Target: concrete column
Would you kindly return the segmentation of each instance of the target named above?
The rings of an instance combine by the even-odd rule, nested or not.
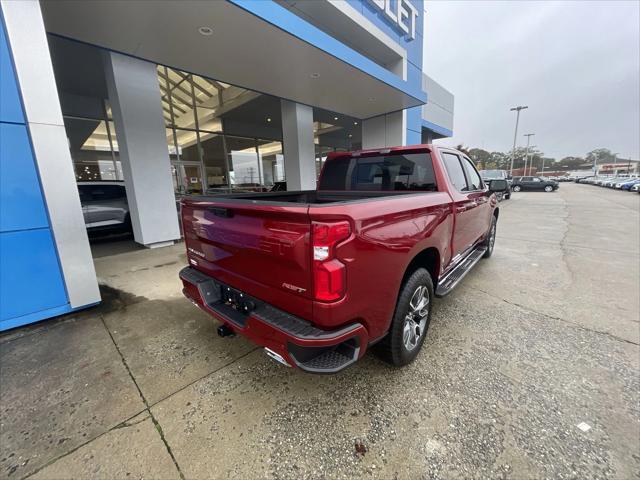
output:
[[[104,59],[107,88],[115,126],[135,241],[149,248],[171,245],[180,235],[168,152],[160,93],[155,64],[112,52],[104,52]]]
[[[363,122],[362,129],[363,149],[390,147],[406,145],[406,113],[404,110],[368,119]]]
[[[287,184],[287,190],[291,191],[304,190],[312,190],[316,188],[315,152],[313,128],[313,112],[311,107],[285,100],[281,100],[281,106],[285,176]]]

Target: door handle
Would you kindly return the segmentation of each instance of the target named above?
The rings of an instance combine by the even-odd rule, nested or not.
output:
[[[456,213],[462,213],[473,208],[477,206],[477,204],[474,200],[470,202],[466,202],[460,206],[456,207]]]

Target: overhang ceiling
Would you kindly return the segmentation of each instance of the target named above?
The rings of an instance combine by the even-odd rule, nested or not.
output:
[[[231,3],[219,1],[206,2],[196,1],[163,1],[58,0],[41,2],[45,25],[48,32],[232,84],[358,118],[367,118],[422,104],[420,100],[314,46]],[[200,26],[212,27],[213,35],[203,36],[197,31]],[[320,74],[319,78],[312,78],[312,74]]]

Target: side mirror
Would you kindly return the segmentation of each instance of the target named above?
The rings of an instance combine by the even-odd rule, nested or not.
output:
[[[489,191],[494,192],[502,192],[508,189],[508,184],[506,180],[502,179],[494,179],[489,182]]]

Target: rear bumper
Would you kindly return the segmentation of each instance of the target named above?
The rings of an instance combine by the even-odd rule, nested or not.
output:
[[[180,277],[183,283],[183,294],[199,307],[239,334],[256,344],[265,347],[270,356],[280,361],[279,356],[288,365],[313,373],[335,373],[349,366],[363,356],[368,344],[368,332],[361,323],[355,323],[339,329],[330,331],[317,328],[308,321],[285,312],[235,289],[191,267],[185,267],[180,272]]]

